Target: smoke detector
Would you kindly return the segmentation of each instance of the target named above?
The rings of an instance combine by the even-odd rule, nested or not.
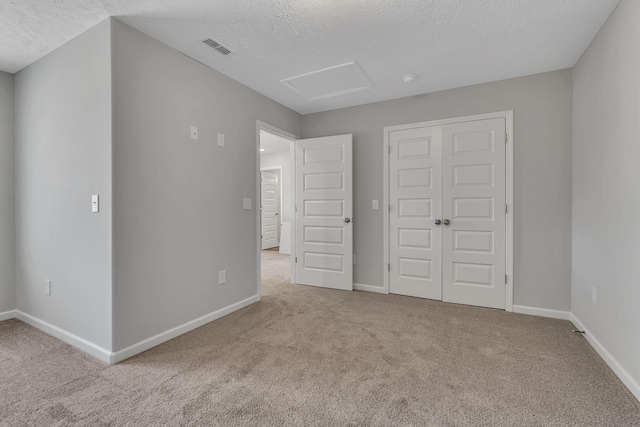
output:
[[[411,83],[415,81],[417,77],[417,75],[415,74],[408,74],[404,76],[403,75],[402,79],[404,83]]]

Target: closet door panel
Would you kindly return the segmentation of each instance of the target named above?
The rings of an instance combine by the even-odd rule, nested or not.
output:
[[[506,188],[505,184],[506,160],[505,140],[506,130],[505,118],[458,123],[442,126],[442,166],[443,222],[442,234],[443,300],[449,302],[504,309],[506,294],[505,276],[506,266],[506,201]]]
[[[442,205],[441,158],[441,127],[424,127],[413,129],[390,132],[389,174],[390,212],[389,216],[390,272],[390,293],[441,300],[442,296],[442,260],[441,256],[442,238],[442,227],[435,224],[435,220],[441,218]]]

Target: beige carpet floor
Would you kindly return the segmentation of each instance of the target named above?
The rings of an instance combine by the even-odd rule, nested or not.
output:
[[[92,426],[141,425],[266,426],[640,426],[640,404],[568,322],[391,295],[337,291],[288,284],[288,258],[272,251],[263,253],[265,276],[262,301],[112,367],[103,363],[17,320],[0,322],[0,426]]]

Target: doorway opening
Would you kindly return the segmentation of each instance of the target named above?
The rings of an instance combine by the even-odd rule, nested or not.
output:
[[[257,130],[258,138],[258,193],[257,197],[258,215],[258,275],[259,279],[258,288],[259,295],[271,292],[277,292],[278,286],[287,283],[295,283],[295,271],[292,256],[292,251],[295,226],[294,204],[292,198],[294,194],[294,155],[296,136],[262,122],[258,122]]]

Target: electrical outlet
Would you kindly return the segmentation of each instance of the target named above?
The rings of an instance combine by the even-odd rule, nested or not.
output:
[[[220,269],[219,274],[218,284],[221,285],[225,283],[226,283],[226,270],[221,270]]]
[[[597,292],[596,287],[592,287],[592,291],[591,296],[592,303],[593,305],[597,305]]]
[[[45,295],[50,296],[51,296],[51,280],[45,280]]]

